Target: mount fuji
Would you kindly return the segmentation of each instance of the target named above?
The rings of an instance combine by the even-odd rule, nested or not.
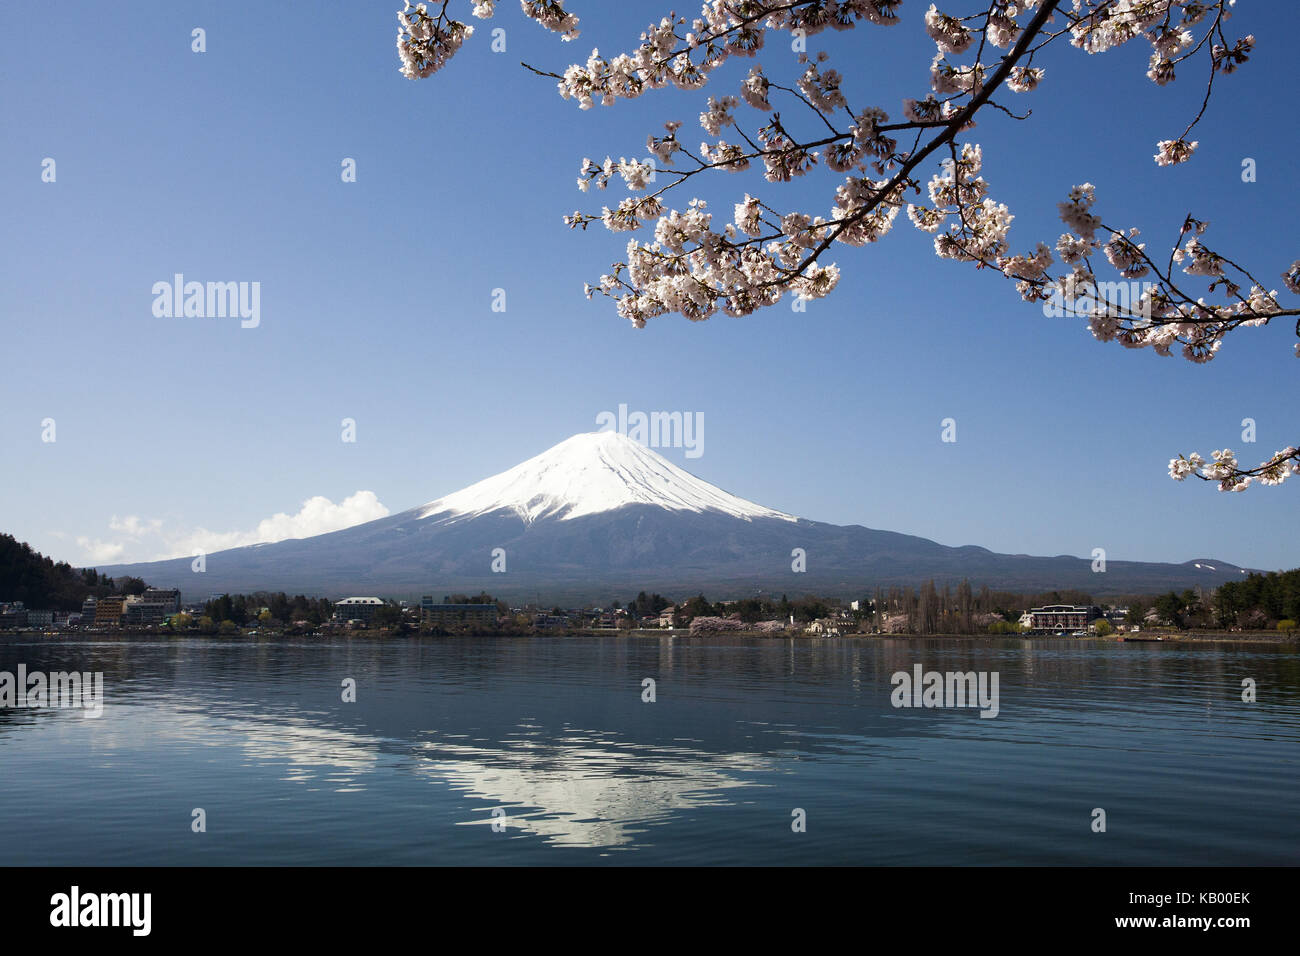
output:
[[[418,518],[454,522],[509,509],[529,526],[540,519],[570,520],[637,505],[647,505],[674,512],[715,513],[745,520],[774,519],[797,523],[797,519],[730,494],[686,472],[633,439],[613,431],[577,434],[518,466],[416,509]]]
[[[948,547],[918,536],[806,520],[742,499],[686,472],[647,447],[615,431],[578,434],[511,469],[413,509],[332,533],[226,550],[207,555],[205,573],[194,573],[189,558],[102,567],[106,574],[140,576],[153,585],[179,587],[187,597],[266,590],[340,597],[367,594],[403,598],[485,590],[499,598],[564,603],[625,599],[643,589],[678,598],[701,591],[712,597],[741,597],[761,591],[858,597],[877,586],[956,583],[965,577],[973,585],[1028,592],[1073,588],[1099,594],[1154,592],[1239,580],[1245,569],[1211,558],[1178,564],[1108,561],[1105,573],[1093,573],[1088,559],[999,554],[976,546]],[[794,572],[792,553],[798,547],[806,554],[806,571]]]

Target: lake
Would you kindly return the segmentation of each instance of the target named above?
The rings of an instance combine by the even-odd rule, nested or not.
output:
[[[178,639],[0,636],[0,672],[102,671],[105,707],[97,719],[73,709],[0,708],[0,865],[451,864],[848,864],[1291,865],[1300,862],[1300,656],[1294,646],[1192,643],[1128,644],[1086,640],[763,639],[738,637]],[[972,707],[894,707],[891,675],[923,671],[997,673],[998,713],[991,720]],[[1257,701],[1242,702],[1242,679],[1255,681]],[[342,700],[348,680],[355,681],[355,703]],[[207,830],[193,832],[198,809]]]

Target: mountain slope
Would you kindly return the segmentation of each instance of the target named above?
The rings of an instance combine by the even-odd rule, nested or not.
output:
[[[1081,589],[1098,593],[1151,592],[1222,583],[1245,575],[1239,567],[1212,559],[1176,564],[1110,561],[1104,574],[1094,574],[1087,559],[998,554],[979,547],[949,547],[915,536],[797,518],[736,497],[676,467],[651,450],[616,432],[579,434],[505,472],[411,510],[329,534],[208,554],[205,574],[194,574],[187,559],[105,568],[106,573],[142,575],[158,586],[179,586],[187,596],[266,589],[330,595],[365,594],[406,597],[483,589],[506,599],[540,598],[549,602],[603,601],[648,589],[676,595],[704,591],[713,596],[740,596],[760,590],[792,593],[823,592],[855,597],[875,586],[955,583],[966,577],[973,585],[1020,590]],[[792,551],[798,547],[806,554],[806,572],[792,570]],[[505,573],[492,571],[495,549],[504,551]]]

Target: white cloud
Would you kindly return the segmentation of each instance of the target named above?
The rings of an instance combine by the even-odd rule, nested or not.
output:
[[[105,542],[98,539],[91,539],[85,536],[76,538],[76,544],[86,555],[88,559],[87,563],[93,565],[115,563],[125,553],[125,545],[119,543]]]
[[[75,539],[91,564],[100,565],[193,556],[197,551],[209,553],[225,549],[313,536],[339,530],[391,514],[372,491],[360,490],[336,504],[323,496],[315,496],[306,500],[295,514],[278,513],[260,521],[253,530],[219,532],[200,527],[184,529],[166,527],[162,519],[146,519],[136,515],[112,516],[108,527],[126,538],[122,541],[109,542],[83,537]]]
[[[306,500],[296,514],[278,513],[259,522],[257,528],[251,531],[214,532],[198,527],[180,539],[172,542],[169,557],[190,556],[198,549],[208,553],[229,548],[307,537],[339,530],[386,516],[390,513],[373,492],[362,490],[336,504],[323,496],[316,496]]]
[[[122,519],[115,515],[110,519],[109,526],[111,530],[126,534],[131,537],[137,538],[149,533],[157,533],[162,527],[162,519],[145,520],[133,515],[129,515]]]

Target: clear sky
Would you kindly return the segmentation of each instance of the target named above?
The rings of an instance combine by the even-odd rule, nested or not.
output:
[[[1235,333],[1208,366],[1096,342],[1077,319],[1047,319],[999,277],[940,259],[903,216],[881,244],[832,250],[843,275],[837,292],[798,315],[785,303],[750,317],[695,323],[667,316],[638,331],[580,290],[622,255],[627,236],[566,230],[560,216],[625,194],[580,194],[573,184],[583,157],[645,156],[645,134],[682,119],[687,143],[704,137],[695,120],[708,95],[735,94],[749,63],[735,62],[700,93],[665,92],[583,113],[519,61],[558,71],[593,48],[620,53],[671,4],[572,2],[584,34],[566,45],[503,3],[442,73],[416,83],[400,77],[394,41],[399,0],[304,4],[142,2],[69,8],[13,1],[1,11],[0,318],[0,529],[72,563],[142,560],[256,538],[271,516],[301,533],[339,520],[407,509],[505,469],[577,432],[593,430],[602,410],[679,410],[704,416],[703,456],[663,449],[668,459],[740,496],[811,519],[893,530],[1006,552],[1180,561],[1207,555],[1264,569],[1300,566],[1298,483],[1232,494],[1166,476],[1170,456],[1230,446],[1249,465],[1300,439],[1300,370],[1291,323]],[[1016,252],[1061,234],[1055,205],[1076,182],[1093,181],[1104,220],[1142,228],[1147,243],[1166,250],[1187,212],[1211,222],[1210,243],[1283,289],[1279,274],[1300,252],[1295,221],[1295,127],[1277,110],[1295,94],[1295,70],[1284,45],[1300,18],[1295,4],[1242,0],[1231,33],[1256,35],[1256,56],[1218,86],[1191,162],[1168,170],[1152,164],[1156,140],[1177,137],[1205,93],[1200,67],[1165,89],[1145,79],[1146,43],[1091,57],[1064,44],[1053,49],[1041,89],[1014,101],[1034,114],[1022,123],[991,113],[968,138],[982,143],[992,196],[1011,207]],[[927,3],[903,3],[904,24],[812,39],[845,74],[851,103],[901,113],[901,96],[924,96],[933,46],[920,25]],[[261,282],[261,325],[245,330],[237,319],[155,318],[151,287],[178,272],[193,280]],[[771,187],[758,174],[716,178],[702,193],[723,218],[747,189],[781,207],[827,213],[837,177]],[[758,57],[772,74],[794,66],[786,43]],[[957,443],[940,442],[943,418],[957,419]],[[506,29],[506,53],[489,50],[491,28]],[[1257,444],[1241,443],[1244,417],[1256,419]],[[1242,158],[1256,160],[1257,182],[1241,182]],[[191,52],[193,28],[206,30],[206,53]],[[357,182],[341,182],[343,159],[356,160]],[[342,419],[356,420],[356,442],[341,441]],[[56,182],[41,182],[44,158],[56,160]],[[56,441],[42,442],[43,419],[54,419]],[[506,311],[491,311],[496,288],[506,290]]]

